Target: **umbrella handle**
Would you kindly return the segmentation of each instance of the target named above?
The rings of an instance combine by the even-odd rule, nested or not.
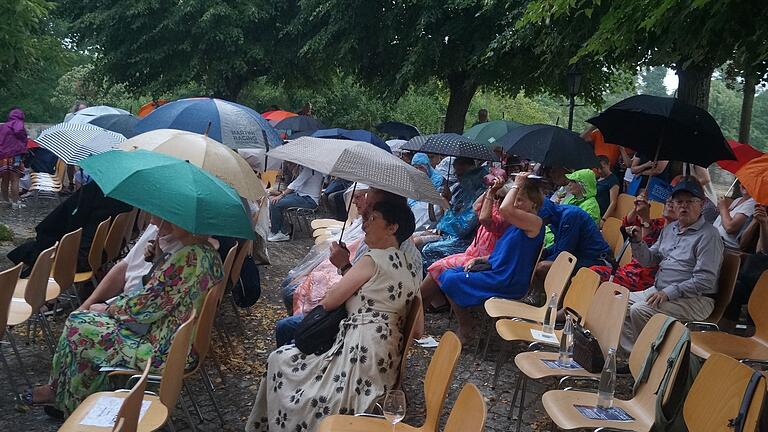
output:
[[[266,149],[265,153],[264,166],[264,171],[268,171],[267,165],[268,161],[268,157],[266,153],[270,150],[269,145],[268,139],[265,131],[262,129],[261,131],[265,145],[265,149]]]
[[[350,200],[348,205],[347,206],[347,215],[351,211],[351,207],[356,190],[357,182],[354,182],[352,192],[350,196]],[[339,244],[343,244],[343,241],[342,241],[344,233],[346,226],[346,221],[344,221],[339,237]]]
[[[208,137],[209,132],[212,126],[212,122],[209,121],[205,131],[204,134],[205,137]]]
[[[734,180],[731,185],[727,192],[726,191],[725,197],[727,197],[731,196],[731,195],[738,180],[739,179],[734,179]]]

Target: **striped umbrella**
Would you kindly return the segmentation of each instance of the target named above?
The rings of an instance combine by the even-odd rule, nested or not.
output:
[[[61,123],[43,131],[36,140],[39,145],[49,150],[65,162],[65,163],[75,165],[81,160],[93,155],[115,149],[126,139],[123,135],[86,123]]]

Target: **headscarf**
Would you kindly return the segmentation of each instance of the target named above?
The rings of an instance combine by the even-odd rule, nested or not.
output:
[[[424,153],[416,153],[413,157],[411,162],[412,166],[417,167],[421,166],[425,167],[427,171],[427,175],[430,179],[438,191],[443,184],[444,178],[437,171],[433,169],[430,163],[429,157]]]
[[[25,113],[20,109],[17,108],[10,111],[7,122],[0,126],[0,159],[12,157],[26,152],[27,144],[27,135],[24,123]]]

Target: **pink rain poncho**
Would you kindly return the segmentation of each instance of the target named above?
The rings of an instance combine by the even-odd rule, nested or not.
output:
[[[26,152],[27,140],[27,135],[24,123],[24,112],[20,109],[15,108],[10,112],[6,123],[0,125],[0,160],[12,157]]]

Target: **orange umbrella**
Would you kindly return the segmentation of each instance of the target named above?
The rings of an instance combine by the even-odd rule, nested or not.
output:
[[[262,117],[269,121],[269,123],[273,126],[279,122],[287,118],[297,116],[297,114],[292,112],[281,110],[274,110],[276,111],[271,111],[263,113]]]
[[[759,203],[764,205],[768,205],[768,176],[765,175],[768,170],[768,154],[760,157],[756,158],[745,164],[742,168],[737,171],[736,176],[754,199]]]
[[[763,155],[764,153],[754,148],[747,144],[740,143],[733,140],[728,140],[728,143],[737,159],[735,160],[725,160],[717,161],[717,164],[723,169],[735,174],[743,166],[750,161]]]
[[[153,111],[158,107],[163,105],[169,102],[168,100],[164,99],[157,99],[159,100],[154,100],[147,103],[141,106],[137,114],[137,117],[142,118],[144,117]]]

